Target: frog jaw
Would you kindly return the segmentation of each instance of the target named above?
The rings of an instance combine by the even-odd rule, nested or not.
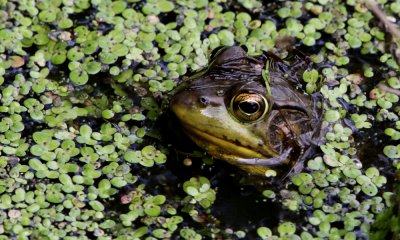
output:
[[[216,137],[199,130],[192,130],[195,128],[190,128],[190,131],[185,128],[186,134],[199,146],[204,149],[212,156],[218,159],[221,159],[233,165],[237,166],[243,170],[251,174],[256,175],[260,175],[265,176],[266,172],[272,168],[279,165],[287,164],[289,160],[289,156],[291,149],[288,149],[284,154],[272,157],[270,156],[265,156],[253,150],[249,149],[245,147],[236,145],[228,141]],[[230,150],[235,150],[232,152],[228,151]]]

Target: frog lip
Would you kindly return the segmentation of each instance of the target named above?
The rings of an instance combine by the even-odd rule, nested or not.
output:
[[[207,151],[209,151],[211,155],[224,159],[228,158],[232,160],[235,159],[267,159],[273,156],[265,154],[261,151],[253,149],[249,146],[238,144],[219,137],[201,129],[190,124],[191,123],[181,122],[187,135],[196,143]]]

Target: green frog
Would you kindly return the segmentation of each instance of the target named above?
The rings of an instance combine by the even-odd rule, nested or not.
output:
[[[289,171],[300,167],[305,158],[310,155],[311,150],[319,136],[321,125],[321,111],[318,107],[318,97],[304,93],[304,87],[300,80],[303,73],[309,65],[307,59],[295,53],[290,59],[282,59],[271,53],[253,57],[248,55],[245,49],[239,46],[219,48],[211,54],[209,65],[204,69],[196,73],[178,87],[170,102],[170,107],[180,122],[186,134],[200,147],[213,157],[237,166],[251,174],[263,175],[283,166]],[[263,74],[263,70],[267,67],[269,71]]]

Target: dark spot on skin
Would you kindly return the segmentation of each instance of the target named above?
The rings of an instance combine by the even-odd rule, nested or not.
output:
[[[209,103],[209,102],[208,98],[202,96],[202,97],[199,98],[199,102],[204,105],[208,105]]]

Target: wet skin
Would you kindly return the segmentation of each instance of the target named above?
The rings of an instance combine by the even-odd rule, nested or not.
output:
[[[224,160],[241,168],[251,174],[262,175],[268,170],[284,165],[291,169],[299,166],[309,154],[309,150],[315,139],[319,138],[321,113],[317,107],[317,97],[304,93],[300,78],[309,64],[296,54],[292,59],[291,63],[282,60],[272,54],[255,57],[248,56],[245,50],[238,46],[221,48],[213,52],[208,67],[190,77],[188,81],[183,82],[177,89],[170,102],[170,107],[179,120],[185,132],[197,145],[205,150],[215,158]],[[268,66],[267,78],[269,85],[262,76],[262,69]]]

